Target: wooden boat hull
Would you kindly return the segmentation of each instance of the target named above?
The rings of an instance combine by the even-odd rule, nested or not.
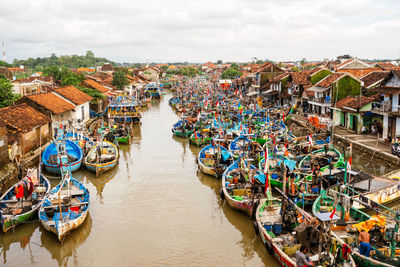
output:
[[[2,231],[5,233],[17,226],[17,225],[25,223],[32,220],[32,219],[36,217],[38,210],[43,202],[45,198],[44,197],[42,201],[41,202],[37,204],[35,208],[30,210],[30,211],[20,215],[14,215],[10,216],[6,215],[3,215],[3,220],[4,221],[0,222],[2,225]],[[51,186],[51,185],[49,181],[45,176],[41,175],[41,179],[43,179],[43,181],[46,187],[46,195],[50,192]],[[0,199],[1,200],[2,200],[14,189],[15,185],[14,185],[7,190]]]
[[[72,162],[69,164],[71,172],[73,172],[79,170],[82,164],[83,158],[83,152],[79,145],[72,141],[68,140],[66,140],[65,147],[66,145],[67,154],[69,154],[77,158],[74,162]],[[53,174],[60,175],[61,175],[61,169],[59,165],[57,164],[53,164],[49,163],[49,159],[51,155],[57,154],[57,150],[56,146],[53,141],[47,148],[46,148],[42,155],[42,163],[46,171]]]
[[[256,220],[259,231],[259,234],[265,246],[272,254],[279,264],[284,267],[296,267],[296,262],[293,260],[278,247],[273,241],[273,237],[269,234],[268,233],[262,224],[260,218],[260,211],[259,213],[260,208],[257,208],[256,216]],[[265,199],[264,199],[260,201],[259,207],[260,207],[265,204]],[[280,209],[276,210],[274,215],[279,215],[279,210]]]
[[[59,225],[58,229],[52,227],[47,223],[46,222],[41,220],[41,223],[44,228],[48,231],[53,233],[57,236],[59,241],[62,242],[68,234],[82,225],[86,218],[88,213],[88,210],[84,211],[81,216],[76,219],[68,221]]]
[[[213,167],[206,166],[199,158],[198,163],[199,169],[204,173],[208,175],[212,176],[216,178],[218,178],[218,174],[215,171]]]
[[[114,161],[106,163],[102,163],[94,164],[86,162],[85,165],[87,169],[88,170],[92,172],[96,173],[97,176],[106,172],[110,170],[115,167],[118,161],[118,159],[115,159]]]

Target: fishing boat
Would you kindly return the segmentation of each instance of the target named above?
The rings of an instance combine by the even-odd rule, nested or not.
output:
[[[222,175],[222,182],[221,197],[226,200],[231,207],[247,214],[252,217],[254,216],[256,204],[260,198],[265,197],[264,190],[265,180],[266,176],[258,169],[242,158],[240,161],[236,161],[229,166]]]
[[[232,141],[229,145],[229,150],[233,155],[236,159],[239,158],[244,151],[246,146],[251,142],[251,136],[253,135],[244,134],[242,135],[241,135]]]
[[[45,151],[42,154],[41,160],[44,167],[47,172],[58,175],[61,175],[61,168],[59,155],[66,155],[68,159],[68,163],[71,167],[71,172],[77,171],[81,166],[83,159],[83,152],[80,146],[74,142],[69,140],[65,140],[63,137],[58,135],[57,140],[53,141],[50,145],[46,147]]]
[[[85,167],[90,171],[95,172],[97,176],[115,167],[118,162],[119,158],[119,151],[117,147],[112,143],[108,141],[103,140],[95,145],[88,153],[85,159]]]
[[[184,119],[182,119],[173,125],[172,131],[173,135],[177,136],[178,137],[188,138],[189,137],[194,133],[194,128],[193,124],[190,123]]]
[[[147,97],[155,98],[156,99],[161,97],[161,93],[160,88],[157,84],[153,83],[150,83],[145,87],[144,94]]]
[[[88,189],[79,181],[72,177],[72,174],[68,170],[64,172],[62,182],[52,189],[39,210],[39,218],[44,228],[48,231],[57,235],[59,241],[62,243],[66,235],[82,225],[86,218],[90,202],[90,195]]]
[[[0,224],[2,227],[2,231],[5,233],[20,224],[32,221],[35,217],[39,208],[42,204],[45,198],[50,191],[51,186],[49,181],[43,174],[39,173],[39,169],[29,169],[24,179],[11,187],[0,197]],[[28,186],[23,189],[27,191],[26,198],[24,197],[20,198],[19,194],[21,189],[20,187],[25,181]]]
[[[284,196],[282,202],[277,199],[272,197],[269,193],[267,198],[261,200],[257,208],[254,225],[256,234],[259,234],[263,242],[268,253],[274,256],[277,261],[281,266],[288,267],[296,267],[296,259],[295,255],[302,245],[308,248],[311,255],[309,260],[316,266],[347,266],[351,267],[356,265],[350,254],[350,250],[342,250],[342,246],[337,245],[333,248],[332,244],[337,244],[337,240],[329,235],[329,232],[325,230],[328,226],[327,222],[320,221],[315,218],[305,211],[297,207],[294,202]]]
[[[233,159],[232,154],[225,148],[219,145],[212,144],[205,147],[199,152],[198,159],[198,165],[200,170],[204,173],[213,176],[217,178],[220,177],[225,170],[227,166],[231,164]]]
[[[141,118],[141,105],[134,97],[125,95],[118,95],[120,96],[110,97],[109,100],[109,104],[106,110],[107,118],[114,121],[115,123],[128,124],[136,124],[140,122]]]
[[[323,191],[313,205],[312,211],[315,216],[328,218],[331,222],[331,231],[333,236],[338,239],[340,244],[344,244],[350,247],[352,252],[352,256],[358,266],[366,267],[375,266],[384,267],[400,265],[400,248],[398,244],[400,214],[386,207],[374,202],[369,201],[367,203],[353,199],[349,195],[338,192],[329,192],[336,195],[332,198]],[[370,244],[373,249],[368,257],[361,254],[358,248],[359,243],[358,239],[359,233],[362,229],[370,233]],[[378,215],[370,215],[352,206],[352,201],[356,201],[369,208],[370,211],[378,211]],[[376,204],[377,208],[373,208]]]
[[[190,144],[200,147],[211,143],[213,139],[212,134],[209,129],[203,129],[203,130],[199,132],[195,131],[190,137],[189,140]]]

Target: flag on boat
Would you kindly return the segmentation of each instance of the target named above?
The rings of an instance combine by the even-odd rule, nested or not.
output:
[[[238,105],[238,109],[241,113],[243,111],[244,107],[242,106],[240,101],[239,101]]]
[[[308,137],[308,141],[311,146],[312,144],[312,137],[311,132]]]
[[[335,206],[332,212],[329,216],[331,220],[332,220],[336,212],[336,206]]]
[[[268,151],[268,147],[266,147],[265,160],[265,164],[264,173],[266,177],[265,182],[265,191],[266,193],[269,187],[269,181],[268,176],[269,164],[268,157],[269,159],[268,153],[269,155]]]
[[[350,171],[351,170],[352,156],[352,144],[350,144],[350,156],[348,161],[347,162],[347,171]]]

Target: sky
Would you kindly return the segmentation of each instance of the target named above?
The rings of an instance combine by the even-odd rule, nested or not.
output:
[[[180,61],[201,62],[222,60],[226,62],[233,61],[244,62],[251,61],[253,57],[278,61],[299,60],[303,58],[310,60],[332,59],[339,55],[348,54],[360,58],[400,58],[400,0],[394,0],[197,0],[106,0],[0,0],[0,41],[4,41],[7,61],[11,63],[14,58],[23,59],[30,57],[44,57],[54,53],[58,55],[84,55],[87,50],[92,50],[96,56],[104,57],[117,62],[176,62]]]

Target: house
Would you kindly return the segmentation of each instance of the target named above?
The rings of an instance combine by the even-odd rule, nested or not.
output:
[[[11,72],[8,68],[4,67],[0,67],[0,74],[3,74],[8,80],[12,80],[13,79],[13,75],[12,70]]]
[[[370,89],[375,87],[379,87],[389,74],[391,72],[387,71],[379,71],[375,72],[372,72],[368,74],[361,78],[360,79],[364,84],[364,88],[366,89]]]
[[[3,165],[9,162],[8,147],[8,139],[6,123],[1,119],[0,120],[0,166],[5,166]]]
[[[90,102],[93,98],[80,90],[73,86],[67,86],[63,87],[54,89],[53,93],[75,106],[75,109],[73,110],[72,117],[73,120],[85,122],[89,120],[90,116]]]
[[[53,122],[63,122],[67,120],[73,120],[74,118],[75,106],[68,101],[51,92],[44,93],[33,95],[29,95],[23,97],[17,101],[18,104],[25,103],[39,111],[49,117],[50,117]]]
[[[336,103],[334,107],[330,107],[332,110],[333,116],[332,114],[333,121],[335,126],[339,125],[357,133],[361,133],[363,125],[368,127],[371,123],[370,116],[366,116],[366,114],[371,112],[372,107],[372,103],[375,101],[375,97],[357,96],[349,96],[344,98],[343,98]]]
[[[109,73],[113,73],[114,71],[114,67],[109,63],[104,63],[100,70],[102,72]]]
[[[371,72],[378,71],[382,71],[383,69],[379,67],[373,67],[370,65],[358,59],[354,58],[351,59],[346,61],[341,64],[340,64],[335,67],[337,73],[338,72],[342,72],[340,73],[346,72],[351,74],[354,76],[359,78],[364,76],[370,73]]]
[[[19,147],[15,150],[20,152],[23,156],[45,144],[51,140],[51,126],[50,128],[51,118],[25,103],[21,104],[7,107],[0,109],[0,120],[6,125],[9,145]]]
[[[157,82],[158,83],[160,79],[160,74],[164,71],[159,68],[154,66],[150,66],[152,67],[145,68],[145,69],[141,71],[141,74],[149,80],[153,82]]]
[[[328,115],[333,102],[338,101],[343,98],[349,96],[353,96],[360,95],[363,82],[350,74],[346,73],[333,73],[327,76],[306,91],[314,92],[314,96],[309,97],[307,101],[308,105],[307,110],[321,115]]]
[[[376,67],[378,67],[383,69],[384,70],[391,70],[396,68],[397,66],[393,64],[390,62],[378,62],[373,65]]]
[[[400,96],[399,98],[400,91],[400,70],[391,70],[387,76],[381,83],[379,87],[376,87],[369,90],[379,94],[379,100],[373,104],[371,112],[377,115],[376,121],[381,122],[383,127],[382,134],[382,138],[385,139],[391,136],[394,141],[395,137],[400,137]]]
[[[276,65],[270,62],[266,62],[268,63],[263,64],[257,72],[255,72],[255,80],[257,85],[261,87],[265,84],[272,81],[275,77],[283,73],[284,71]]]
[[[13,87],[12,89],[14,94],[18,94],[22,96],[46,92],[48,91],[48,89],[54,86],[54,81],[53,77],[45,76],[36,76],[32,77],[29,77],[25,79],[18,79],[13,81],[12,83]]]

